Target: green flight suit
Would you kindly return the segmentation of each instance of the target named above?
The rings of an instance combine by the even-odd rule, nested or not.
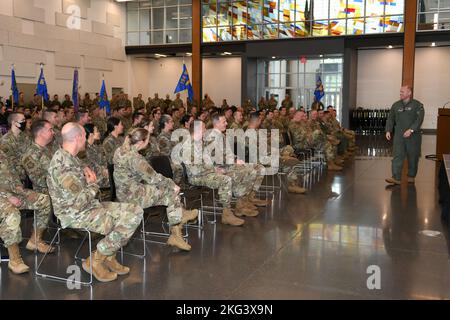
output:
[[[406,156],[408,160],[408,177],[415,177],[417,173],[419,160],[421,149],[421,141],[422,139],[420,130],[424,117],[424,108],[422,103],[412,98],[406,105],[401,100],[394,103],[390,110],[386,124],[386,132],[393,133],[393,148],[392,171],[392,176],[397,180],[401,180],[401,174],[404,160]],[[403,135],[407,129],[411,129],[414,131],[409,138],[404,138]]]

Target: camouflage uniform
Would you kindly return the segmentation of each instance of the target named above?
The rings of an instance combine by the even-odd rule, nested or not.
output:
[[[40,193],[48,194],[48,191],[46,181],[47,171],[51,160],[53,155],[52,150],[48,147],[43,147],[33,142],[29,147],[22,158],[22,165],[24,168],[33,185],[33,190]]]
[[[0,138],[0,150],[3,151],[8,158],[10,165],[10,169],[13,174],[23,181],[26,179],[26,174],[24,169],[21,164],[21,159],[31,142],[28,136],[27,136],[22,131],[17,137],[10,131]]]
[[[173,108],[180,108],[184,106],[182,99],[178,98],[176,98],[176,99],[172,101],[171,106]]]
[[[160,151],[162,155],[165,155],[170,157],[172,149],[176,144],[176,143],[171,141],[171,133],[169,133],[162,131],[158,136],[157,140],[158,142]]]
[[[184,162],[189,183],[196,186],[204,186],[218,190],[219,201],[221,202],[224,208],[230,208],[233,188],[232,178],[230,177],[216,172],[211,159],[206,159],[206,154],[202,159],[201,163],[197,164],[194,161],[194,154],[202,155],[202,142],[195,143],[192,137],[190,140],[186,140],[183,147],[187,150],[191,150],[191,158]]]
[[[85,228],[93,232],[96,232],[106,236],[97,243],[97,249],[102,255],[109,256],[113,255],[117,250],[126,245],[138,226],[142,222],[143,212],[142,208],[133,204],[126,203],[100,202],[96,199],[96,195],[99,191],[99,186],[95,183],[88,183],[85,178],[82,165],[80,160],[63,149],[59,149],[53,157],[48,171],[47,182],[49,193],[52,199],[55,214],[60,221],[63,228]]]
[[[223,152],[224,152],[223,157],[222,164],[218,164],[221,168],[225,170],[225,175],[231,177],[233,182],[233,193],[236,193],[238,198],[249,193],[253,190],[254,191],[258,191],[261,185],[264,178],[264,174],[265,170],[263,166],[259,164],[246,163],[238,165],[236,164],[227,164],[227,155],[234,155],[234,151],[230,150],[231,147],[225,137],[225,138]],[[206,139],[205,148],[209,148],[209,146],[215,141],[207,141],[210,139]],[[210,134],[222,134],[217,130],[213,130]],[[214,151],[212,155],[214,159]]]
[[[144,149],[142,153],[144,154],[145,158],[149,161],[150,158],[152,157],[161,155],[160,148],[159,150],[159,145],[155,136],[150,136],[149,143],[146,149]]]
[[[162,131],[159,135],[157,139],[159,147],[160,153],[161,155],[165,155],[166,156],[171,157],[171,153],[173,148],[177,143],[171,141],[171,133],[167,133]],[[175,182],[180,183],[182,179],[183,173],[182,166],[178,164],[174,164],[171,160],[171,165]]]
[[[310,121],[310,123],[306,125],[309,126],[310,134],[311,139],[309,147],[312,148],[321,150],[325,153],[325,157],[327,161],[336,159],[336,147],[331,144],[328,140],[327,135],[323,131],[316,120],[313,125]]]
[[[289,111],[289,107],[290,109],[293,105],[293,103],[291,99],[287,100],[288,99],[284,99],[282,102],[281,106],[284,107],[286,107]]]
[[[268,109],[273,111],[273,110],[277,109],[278,101],[275,99],[269,99],[268,104]]]
[[[96,175],[97,179],[97,184],[102,188],[106,188],[110,186],[109,177],[107,169],[107,165],[108,165],[105,153],[102,145],[96,144],[95,143],[91,145],[86,142],[86,146],[85,151],[78,154],[78,157],[81,161],[84,167],[88,167],[94,171]]]
[[[134,110],[138,110],[145,109],[145,105],[144,101],[139,99],[135,99],[134,104]]]
[[[101,137],[104,137],[107,131],[107,123],[106,119],[100,116],[94,116],[90,119],[92,119],[92,123],[99,131],[101,135]]]
[[[179,195],[175,191],[176,184],[170,179],[159,174],[151,167],[143,156],[139,154],[135,147],[125,144],[116,150],[113,160],[114,162],[114,180],[116,184],[117,199],[120,201],[131,203],[138,205],[144,209],[155,206],[167,206],[167,215],[170,225],[176,225],[180,223],[182,218],[182,210]]]
[[[55,126],[53,126],[54,136],[52,141],[49,145],[48,147],[53,155],[61,146],[62,144],[62,137],[61,130]]]
[[[121,121],[124,128],[124,132],[127,132],[132,126],[133,122],[131,117],[120,116],[119,118]]]
[[[122,145],[124,141],[124,137],[120,136],[116,138],[111,134],[104,140],[103,145],[103,147],[106,157],[108,165],[113,163],[113,159],[114,153],[118,147],[119,148]]]
[[[4,152],[0,151],[0,175],[2,178],[0,182],[0,237],[4,242],[6,247],[22,242],[22,236],[20,226],[21,219],[20,210],[24,209],[35,210],[36,216],[36,222],[37,229],[44,229],[48,226],[48,221],[51,211],[50,199],[47,195],[23,188],[21,183],[17,177],[10,170],[9,161]],[[21,202],[20,207],[16,207],[7,200],[12,196],[17,197]]]

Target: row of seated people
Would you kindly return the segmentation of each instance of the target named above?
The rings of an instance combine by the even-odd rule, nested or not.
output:
[[[99,129],[91,123],[79,124],[84,116],[78,116],[79,121],[66,123],[59,132],[50,119],[56,117],[54,110],[44,111],[44,119],[35,121],[31,129],[33,139],[29,144],[24,137],[25,117],[20,113],[11,113],[8,118],[11,130],[0,140],[1,174],[5,177],[0,184],[0,205],[3,209],[0,215],[0,235],[10,254],[9,268],[16,273],[23,273],[29,270],[21,258],[18,245],[21,241],[20,222],[20,209],[36,210],[36,228],[27,244],[27,249],[42,252],[53,252],[54,248],[49,247],[42,239],[52,207],[63,228],[86,228],[106,236],[98,244],[92,260],[87,259],[82,266],[89,273],[91,263],[94,276],[101,281],[113,281],[118,275],[128,273],[130,269],[119,264],[115,258],[116,251],[126,244],[142,220],[144,208],[161,205],[166,206],[171,233],[167,243],[183,250],[191,249],[181,235],[181,226],[197,217],[197,210],[187,210],[182,207],[179,196],[178,178],[168,179],[155,172],[147,158],[166,149],[169,156],[176,143],[170,140],[170,132],[173,127],[173,120],[168,114],[161,117],[159,123],[161,134],[169,133],[166,140],[153,136],[154,121],[139,122],[123,136],[123,126],[120,119],[111,116],[107,122],[109,134],[101,146],[97,143],[100,139]],[[237,226],[244,224],[243,216],[258,216],[257,206],[266,206],[268,202],[257,199],[256,195],[264,177],[264,167],[257,164],[249,164],[235,158],[231,164],[218,165],[212,160],[199,164],[190,161],[185,165],[190,184],[219,189],[218,195],[223,207],[222,223]],[[288,173],[289,191],[297,193],[305,193],[296,183],[297,177],[293,168],[298,162],[292,149],[285,146],[280,155],[281,168]],[[207,141],[205,137],[205,122],[190,117],[184,127],[189,128],[191,146],[194,154],[201,151],[194,149]],[[105,164],[114,165],[113,179],[117,190],[117,202],[100,202],[97,198],[100,187],[112,183]],[[211,117],[213,132],[224,133],[227,127],[226,116],[214,113]],[[258,130],[262,123],[259,113],[252,113],[249,118],[249,129]],[[25,180],[26,174],[31,179],[33,190],[25,189],[21,182]],[[238,199],[234,211],[231,207],[232,195]],[[179,164],[173,163],[176,172]]]

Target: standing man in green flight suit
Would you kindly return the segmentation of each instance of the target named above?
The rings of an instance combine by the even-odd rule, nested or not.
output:
[[[390,110],[386,125],[386,137],[389,142],[392,138],[393,132],[393,149],[392,172],[392,177],[385,180],[390,184],[397,185],[401,183],[401,176],[404,158],[407,157],[408,161],[408,183],[414,183],[418,168],[418,163],[421,150],[421,135],[420,128],[424,119],[424,108],[422,103],[412,98],[412,90],[410,86],[402,86],[400,90],[400,100],[394,103]]]

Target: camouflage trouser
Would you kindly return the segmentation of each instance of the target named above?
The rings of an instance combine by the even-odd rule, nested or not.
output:
[[[170,225],[176,225],[180,223],[182,218],[182,208],[179,195],[174,189],[176,185],[171,179],[166,178],[160,183],[155,185],[141,184],[134,186],[127,186],[125,187],[119,186],[117,190],[117,199],[122,202],[132,203],[137,205],[144,209],[156,206],[167,206],[167,216]]]
[[[99,233],[106,236],[97,243],[97,249],[102,255],[111,256],[121,248],[126,245],[138,226],[141,222],[143,217],[143,212],[142,208],[136,205],[128,203],[102,202],[102,207],[89,210],[82,215],[78,216],[76,220],[68,226],[71,228],[85,228],[93,232]]]
[[[7,197],[0,197],[0,237],[3,241],[6,247],[18,243],[22,242],[22,235],[20,227],[21,218],[20,209],[36,210],[36,224],[38,229],[44,229],[48,226],[48,221],[51,211],[50,198],[46,195],[29,190],[25,190],[22,194],[18,195],[14,194],[14,196],[20,199],[22,203],[19,208],[16,207],[9,202]]]
[[[252,191],[258,191],[261,185],[264,178],[264,173],[265,169],[262,165],[256,164],[246,164],[239,165],[230,165],[225,168],[225,175],[226,175],[232,178],[233,188],[233,194],[237,197],[241,197],[248,194]]]
[[[298,177],[293,167],[300,164],[300,162],[297,158],[288,156],[284,156],[280,157],[280,167],[282,172],[287,173],[287,180],[290,182],[297,182]]]
[[[183,169],[181,165],[182,164],[176,164],[172,162],[171,161],[171,166],[173,174],[173,181],[178,185],[180,184],[183,178]]]
[[[347,149],[349,145],[349,141],[345,135],[341,132],[338,132],[335,136],[336,138],[340,140],[340,144],[337,147],[337,153],[340,155],[344,154]]]
[[[219,200],[222,204],[224,208],[229,208],[230,206],[233,191],[233,183],[232,178],[226,175],[215,173],[210,173],[203,176],[195,176],[189,177],[189,182],[193,185],[200,186],[204,186],[215,189],[218,189]]]
[[[317,132],[320,130],[315,130],[312,135],[311,144],[312,148],[321,150],[325,153],[325,157],[327,161],[334,160],[336,156],[336,147],[331,144],[327,139],[327,138],[325,134]]]

